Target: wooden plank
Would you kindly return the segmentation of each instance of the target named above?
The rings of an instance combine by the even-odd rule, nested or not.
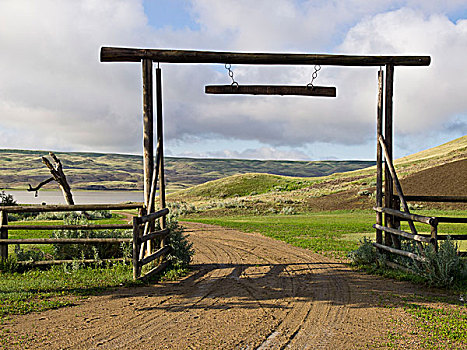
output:
[[[376,207],[383,207],[383,164],[382,149],[380,144],[377,139],[377,147],[376,154],[377,158],[376,191]],[[377,112],[377,138],[382,134],[383,130],[383,99],[384,93],[383,94],[384,83],[384,73],[381,68],[378,72],[378,89]],[[382,231],[377,229],[376,234],[376,242],[382,245]],[[382,213],[378,212],[376,214],[376,222],[378,225],[382,225],[383,221]]]
[[[417,235],[400,230],[383,226],[381,225],[376,224],[372,226],[375,227],[373,228],[401,236],[405,238],[411,239],[417,241],[427,243],[432,243],[432,241],[430,238],[423,236],[417,234]]]
[[[393,95],[394,73],[394,65],[390,64],[386,64],[386,76],[385,93],[384,116],[384,133],[387,149],[387,153],[385,165],[384,181],[385,205],[386,208],[393,208],[393,180],[389,169],[388,162],[392,162],[393,146]],[[397,237],[386,233],[384,239],[385,245],[390,246],[394,243],[398,245]],[[385,215],[385,227],[395,227],[391,216]],[[381,133],[378,137],[378,143],[379,141],[379,137],[383,135]]]
[[[166,227],[166,229],[156,231],[148,233],[149,234],[143,235],[140,239],[140,240],[142,243],[156,238],[162,238],[166,236],[169,232],[169,231]]]
[[[160,208],[166,208],[166,186],[165,181],[164,158],[164,143],[163,132],[162,93],[162,76],[161,69],[157,67],[156,72],[156,79],[157,93],[156,97],[157,109],[157,123],[156,127],[157,131],[158,158],[159,184],[159,192]],[[160,227],[163,231],[166,227],[166,220],[165,215],[160,216]],[[164,238],[161,243],[162,248],[166,243]]]
[[[141,226],[141,219],[138,217],[133,217],[133,231],[132,254],[133,276],[134,281],[135,280],[140,276],[141,269],[139,265],[139,256],[140,246],[139,242]]]
[[[105,243],[107,244],[128,243],[132,241],[132,238],[28,238],[24,239],[0,239],[0,243],[5,244],[5,243],[10,244],[101,244]]]
[[[81,211],[104,210],[115,210],[132,209],[136,209],[144,207],[144,203],[138,202],[133,203],[107,204],[92,204],[58,205],[42,205],[20,206],[0,206],[0,211],[4,211],[10,213],[23,212],[21,213],[32,212],[46,212]]]
[[[445,235],[439,235],[438,233],[437,238],[437,240],[447,240],[448,238],[448,237],[453,240],[467,240],[467,234],[463,234]],[[431,237],[431,234],[419,234],[422,236],[427,237]]]
[[[467,196],[434,196],[414,195],[406,195],[405,198],[408,201],[430,202],[454,202],[467,203]]]
[[[143,186],[144,184],[144,201],[146,208],[149,206],[150,198],[150,190],[153,170],[154,166],[153,159],[154,155],[153,136],[153,84],[152,61],[148,59],[144,59],[142,62],[143,97],[143,155],[144,177]]]
[[[8,240],[8,215],[6,211],[0,211],[0,240]],[[5,261],[8,257],[8,245],[6,244],[0,244],[0,259]]]
[[[22,225],[18,225],[12,224],[14,225],[8,225],[9,230],[60,230],[64,229],[71,230],[91,230],[112,229],[129,229],[133,228],[133,224],[105,224],[97,225],[99,224],[77,225]]]
[[[140,265],[143,266],[166,254],[171,250],[170,246],[166,246],[161,248],[151,255],[148,256],[140,260]]]
[[[147,49],[112,47],[101,47],[100,56],[100,62],[139,62],[144,59],[148,59],[156,62],[175,63],[187,63],[252,64],[275,65],[325,65],[348,66],[379,66],[390,64],[397,66],[428,66],[431,60],[430,56],[373,56],[351,55],[314,54],[288,53],[255,53],[233,52],[207,51],[180,50]]]
[[[210,94],[239,94],[262,95],[284,95],[307,96],[336,97],[336,88],[334,87],[312,86],[314,87],[300,86],[267,85],[238,85],[234,86],[230,85],[210,85],[205,87],[205,93]]]
[[[436,217],[439,223],[467,223],[467,218],[463,218],[447,217]]]
[[[168,214],[169,213],[169,209],[168,208],[164,208],[160,210],[150,214],[140,217],[141,223],[145,223],[151,221],[152,221],[161,217]]]
[[[169,262],[163,262],[157,266],[149,271],[144,275],[138,278],[141,279],[139,280],[146,281],[147,280],[158,273],[161,272],[167,267],[168,263]]]
[[[373,210],[377,211],[402,218],[405,219],[419,222],[424,223],[430,225],[436,224],[437,222],[437,218],[435,217],[428,217],[416,214],[412,214],[389,208],[375,207],[374,206]]]
[[[38,266],[55,265],[73,263],[90,263],[105,262],[109,262],[126,261],[129,259],[123,258],[114,258],[110,259],[98,259],[100,260],[92,259],[85,259],[63,260],[54,260],[32,261],[18,261],[17,263],[24,266]]]
[[[389,247],[385,245],[376,243],[372,243],[375,247],[388,251],[392,253],[408,257],[413,259],[414,260],[421,261],[421,262],[425,261],[425,258],[413,253],[407,252],[402,250]]]

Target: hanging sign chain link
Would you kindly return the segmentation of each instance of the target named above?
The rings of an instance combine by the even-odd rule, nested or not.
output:
[[[231,69],[231,64],[226,63],[224,68],[228,70],[228,74],[232,81],[231,86],[236,87],[240,86],[239,85],[238,82],[236,82],[234,78],[234,74],[232,70]]]
[[[314,87],[313,82],[318,76],[318,72],[321,70],[321,66],[319,65],[315,65],[314,68],[314,72],[312,74],[310,83],[307,84],[307,87],[312,88]]]

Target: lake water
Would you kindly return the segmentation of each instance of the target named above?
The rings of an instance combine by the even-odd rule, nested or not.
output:
[[[143,192],[123,191],[73,191],[72,193],[75,204],[109,204],[127,202],[143,202]],[[39,191],[37,197],[34,196],[34,192],[11,190],[5,190],[6,193],[13,195],[18,204],[41,204],[45,202],[47,204],[66,204],[65,200],[61,191],[60,190],[54,191],[55,190]]]

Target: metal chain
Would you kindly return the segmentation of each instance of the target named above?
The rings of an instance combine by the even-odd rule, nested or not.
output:
[[[228,70],[228,74],[229,76],[232,80],[231,86],[238,87],[238,82],[236,82],[234,78],[234,74],[232,70],[231,69],[231,64],[227,64],[226,62],[225,66],[225,70],[226,69]]]
[[[314,87],[313,82],[317,77],[318,76],[318,72],[321,70],[321,66],[319,65],[315,65],[314,68],[314,72],[312,74],[310,83],[307,84],[307,87],[312,88]]]

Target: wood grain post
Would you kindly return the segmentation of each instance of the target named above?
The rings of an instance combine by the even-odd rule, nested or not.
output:
[[[132,244],[133,248],[132,252],[133,274],[133,279],[136,280],[140,275],[141,270],[139,264],[140,259],[139,255],[140,249],[140,218],[138,217],[133,217],[133,240]]]
[[[433,245],[436,252],[438,252],[438,224],[437,220],[433,220],[436,222],[432,222],[431,227],[431,241]]]
[[[153,84],[152,61],[148,59],[143,59],[142,62],[143,86],[143,152],[144,174],[144,201],[146,208],[150,208],[150,193],[151,183],[153,175],[154,161],[153,116]],[[147,247],[148,253],[150,253],[152,249],[151,242],[148,242]]]
[[[378,90],[377,113],[377,148],[376,152],[377,160],[376,190],[376,207],[382,207],[383,199],[383,187],[382,164],[382,151],[380,143],[378,139],[380,134],[382,136],[383,126],[383,101],[384,73],[381,68],[378,72]],[[378,244],[382,244],[382,230],[376,230],[376,241]],[[382,213],[378,212],[376,214],[376,222],[378,225],[382,225],[383,219]]]
[[[391,64],[386,64],[385,103],[384,109],[385,113],[385,133],[384,138],[386,143],[387,151],[389,157],[386,161],[385,168],[385,184],[384,188],[385,196],[385,207],[389,208],[393,208],[393,181],[387,162],[388,161],[392,162],[393,152],[393,93],[394,71],[394,66]],[[389,227],[393,227],[393,218],[385,213],[385,226]],[[391,234],[385,232],[385,245],[390,246],[392,245],[392,239]]]
[[[8,216],[6,211],[0,211],[0,238],[3,239],[8,239]],[[0,257],[2,261],[7,259],[8,257],[8,244],[0,244]]]
[[[162,97],[162,82],[161,69],[157,67],[156,72],[156,86],[157,90],[156,94],[157,116],[157,123],[156,127],[157,131],[158,158],[159,164],[158,163],[159,177],[159,192],[160,208],[162,209],[166,207],[166,203],[164,161],[163,129]],[[160,227],[162,230],[166,228],[166,217],[164,216],[160,218]],[[164,247],[166,244],[166,240],[165,238],[161,240],[161,247]]]

